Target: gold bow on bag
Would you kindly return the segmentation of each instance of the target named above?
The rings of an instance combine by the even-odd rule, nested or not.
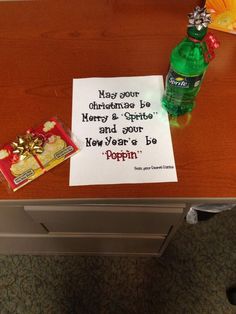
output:
[[[12,142],[13,152],[14,154],[18,154],[20,156],[20,160],[22,160],[31,155],[40,154],[44,151],[44,147],[43,149],[44,144],[44,140],[42,139],[38,136],[31,133],[27,133],[26,135],[22,136],[18,136],[16,141]]]

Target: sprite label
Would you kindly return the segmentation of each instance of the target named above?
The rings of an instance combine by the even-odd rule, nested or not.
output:
[[[186,88],[194,88],[199,86],[202,78],[203,76],[203,74],[195,76],[184,76],[177,73],[172,69],[170,69],[169,73],[168,73],[166,82],[171,86],[185,89]]]

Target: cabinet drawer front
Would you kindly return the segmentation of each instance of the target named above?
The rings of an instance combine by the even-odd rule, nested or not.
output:
[[[47,235],[43,236],[35,235],[6,235],[4,236],[0,236],[0,254],[46,254],[61,253],[72,254],[76,253],[81,254],[91,254],[95,253],[100,254],[157,254],[165,240],[165,237],[123,237],[108,235],[110,236],[100,236],[92,237],[94,236],[64,235]]]
[[[183,214],[183,207],[135,206],[73,206],[25,206],[25,210],[32,218],[35,222],[43,224],[50,232],[63,232],[96,233],[142,233],[163,234],[167,234],[170,227],[176,224]]]
[[[25,211],[23,206],[1,206],[0,209],[0,235],[3,233],[42,233],[42,234],[46,233],[46,230],[38,223],[33,220]]]

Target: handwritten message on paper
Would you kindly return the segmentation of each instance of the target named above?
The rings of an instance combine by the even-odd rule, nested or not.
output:
[[[98,122],[102,124],[98,128],[99,134],[104,134],[104,138],[100,140],[92,137],[86,137],[86,147],[96,146],[113,147],[103,152],[107,159],[111,159],[119,161],[124,161],[128,159],[137,159],[139,154],[143,152],[139,150],[134,150],[138,145],[138,138],[141,133],[145,133],[143,125],[141,126],[142,121],[148,120],[152,120],[158,112],[146,112],[145,110],[151,107],[151,103],[138,98],[140,93],[136,91],[119,92],[111,92],[103,90],[98,90],[98,98],[106,101],[99,102],[95,101],[89,103],[88,108],[90,112],[82,113],[82,123],[88,122],[86,123]],[[157,138],[145,134],[145,145],[152,145],[157,144]],[[131,145],[134,149],[133,151],[126,150],[114,151],[113,148],[126,147]],[[129,123],[129,125],[123,126],[118,123],[118,119],[126,120],[124,121]],[[112,113],[103,115],[103,110],[108,110]],[[118,137],[116,136],[121,133],[123,137]],[[113,101],[107,103],[107,100],[112,99]],[[133,112],[133,109],[137,109],[137,112]],[[98,113],[94,116],[94,111]],[[130,97],[132,102],[128,101]],[[114,114],[114,110],[118,112]]]
[[[169,128],[168,117],[161,107],[160,101],[163,90],[163,81],[161,76],[149,76],[147,77],[105,78],[74,79],[73,86],[72,131],[80,140],[83,144],[81,152],[71,159],[70,185],[125,183],[154,182],[177,181],[171,140]]]

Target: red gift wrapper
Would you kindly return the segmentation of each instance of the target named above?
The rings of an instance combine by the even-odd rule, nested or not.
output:
[[[53,117],[41,125],[36,128],[26,130],[26,134],[32,136],[32,140],[29,145],[36,147],[36,146],[39,141],[42,145],[42,149],[27,151],[25,155],[21,152],[22,145],[20,141],[20,137],[18,138],[19,150],[15,146],[17,141],[3,145],[0,150],[0,170],[11,188],[15,191],[27,184],[72,156],[79,151],[79,147],[75,143],[57,118]],[[32,141],[36,139],[36,143]]]

